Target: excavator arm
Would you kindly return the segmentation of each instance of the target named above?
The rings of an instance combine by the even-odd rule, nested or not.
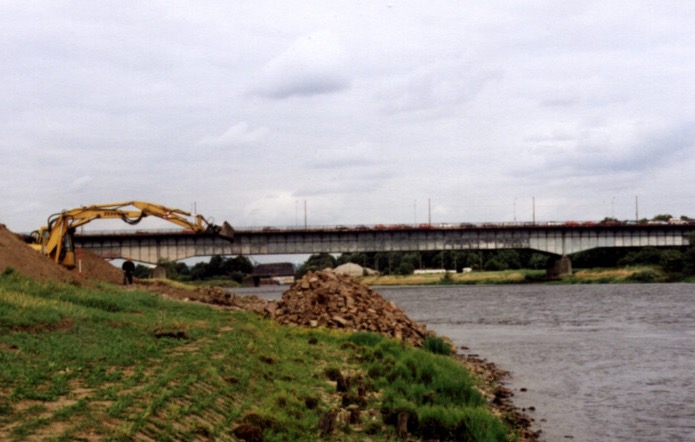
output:
[[[225,221],[222,226],[215,225],[200,215],[196,215],[193,219],[189,219],[192,215],[188,212],[156,204],[139,201],[128,201],[118,203],[84,206],[54,214],[49,217],[47,225],[32,233],[31,237],[32,247],[40,251],[58,263],[71,268],[75,266],[74,254],[72,244],[72,235],[76,228],[88,223],[97,219],[120,219],[125,222],[132,225],[136,224],[146,217],[151,216],[157,217],[173,223],[196,233],[211,233],[233,241],[234,229]]]

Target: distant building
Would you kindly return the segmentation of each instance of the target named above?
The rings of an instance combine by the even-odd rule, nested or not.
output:
[[[286,263],[280,263],[260,264],[255,267],[252,275],[255,286],[266,285],[275,285],[292,284],[295,279],[295,274],[296,270],[294,264],[285,262]]]

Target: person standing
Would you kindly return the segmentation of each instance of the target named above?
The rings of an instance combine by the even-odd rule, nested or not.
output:
[[[133,275],[135,270],[135,266],[131,259],[127,258],[122,264],[123,276],[123,285],[133,284]]]

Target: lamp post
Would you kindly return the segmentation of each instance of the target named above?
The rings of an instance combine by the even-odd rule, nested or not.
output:
[[[536,196],[532,197],[532,222],[534,226],[536,223],[536,210],[535,201],[535,197]]]

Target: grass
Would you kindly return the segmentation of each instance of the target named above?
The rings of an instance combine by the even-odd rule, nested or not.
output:
[[[463,367],[447,356],[405,348],[394,341],[379,338],[374,342],[366,342],[357,332],[350,340],[364,343],[360,348],[362,360],[368,363],[367,374],[369,380],[382,395],[381,411],[384,422],[395,427],[402,418],[409,432],[426,440],[482,440],[497,441],[508,440],[509,430],[485,409],[486,400],[476,388],[476,382]]]
[[[407,431],[422,438],[437,435],[443,440],[458,440],[462,434],[475,440],[513,440],[513,432],[489,413],[472,377],[453,358],[442,355],[444,343],[432,341],[432,352],[411,348],[377,335],[283,327],[250,313],[225,311],[198,304],[170,301],[147,292],[127,290],[108,285],[88,289],[67,285],[36,282],[6,270],[0,277],[0,440],[197,440],[307,440],[392,440],[397,432],[398,414],[407,410]]]
[[[432,274],[404,275],[375,275],[363,277],[360,279],[362,283],[369,285],[437,285],[460,284],[514,284],[527,282],[530,280],[542,280],[545,275],[545,270],[537,270],[521,269],[519,270],[491,271],[460,273]]]

